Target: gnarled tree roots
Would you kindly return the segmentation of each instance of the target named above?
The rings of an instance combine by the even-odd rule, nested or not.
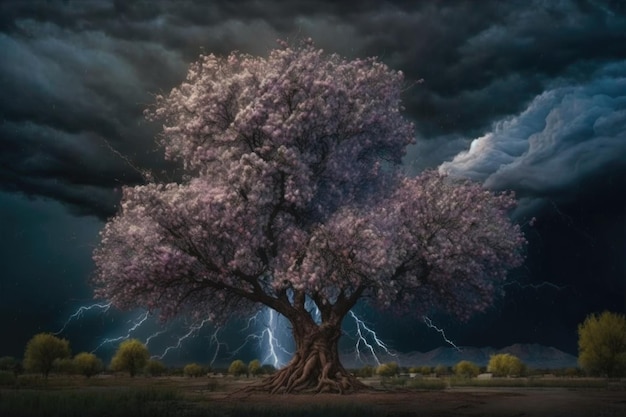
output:
[[[311,350],[305,354],[298,351],[287,366],[259,383],[248,387],[246,391],[262,391],[274,394],[283,393],[316,392],[314,393],[331,392],[343,394],[363,390],[367,390],[371,388],[346,371],[334,355],[329,356],[326,347],[315,344]]]

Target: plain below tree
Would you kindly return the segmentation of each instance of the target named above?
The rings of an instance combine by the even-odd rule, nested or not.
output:
[[[120,344],[113,358],[112,358],[110,367],[114,371],[125,371],[129,373],[130,377],[134,377],[139,372],[144,369],[149,359],[150,354],[147,348],[143,343],[136,339],[128,339]]]
[[[71,353],[68,341],[57,337],[50,333],[41,333],[34,336],[27,344],[24,356],[24,366],[27,371],[34,372],[40,372],[46,379],[54,366],[55,360],[65,359],[70,357]]]
[[[599,315],[592,314],[586,318],[584,322],[579,325],[578,330],[579,339],[578,343],[579,349],[578,361],[581,368],[591,375],[598,375],[610,377],[626,376],[626,316],[606,311]]]
[[[284,42],[265,59],[235,52],[224,58],[206,54],[191,65],[185,81],[168,94],[158,96],[147,117],[164,125],[158,140],[167,158],[179,162],[182,173],[176,183],[146,175],[146,184],[124,187],[119,211],[105,226],[94,254],[96,296],[125,309],[141,307],[158,311],[165,320],[193,310],[195,317],[210,317],[219,323],[269,307],[289,320],[296,349],[290,363],[259,384],[259,389],[274,393],[307,390],[343,392],[369,388],[342,366],[338,347],[344,318],[361,299],[378,308],[420,311],[440,309],[464,319],[489,307],[504,285],[507,271],[521,264],[524,237],[507,215],[515,205],[513,194],[488,191],[482,185],[430,170],[410,179],[401,166],[408,147],[416,140],[412,122],[403,116],[401,94],[407,88],[403,75],[374,58],[347,60],[335,54],[326,54],[307,40],[293,47]]]

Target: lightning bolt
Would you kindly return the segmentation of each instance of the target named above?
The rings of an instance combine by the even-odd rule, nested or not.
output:
[[[267,363],[271,364],[277,369],[283,366],[286,362],[282,360],[283,355],[290,357],[294,354],[285,347],[286,343],[281,342],[282,337],[287,338],[288,334],[281,334],[281,330],[288,327],[281,323],[281,316],[272,309],[266,308],[258,312],[248,319],[246,327],[242,329],[242,332],[247,331],[261,322],[263,322],[262,329],[253,333],[248,334],[241,345],[231,353],[233,357],[238,353],[251,341],[256,341],[263,356],[262,363]]]
[[[156,358],[161,360],[172,350],[179,349],[184,341],[189,338],[193,336],[203,328],[209,321],[208,319],[204,319],[201,323],[191,325],[187,333],[179,338],[176,344],[169,346],[165,349],[161,355],[153,355],[152,358]]]
[[[445,342],[449,344],[455,349],[460,352],[461,352],[461,348],[460,348],[452,341],[446,337],[445,332],[444,330],[440,328],[433,324],[432,320],[428,317],[427,316],[423,316],[424,323],[425,323],[427,327],[433,329],[441,334]]]
[[[568,286],[560,286],[548,281],[544,281],[540,283],[536,284],[523,284],[517,281],[510,281],[502,285],[504,286],[515,285],[522,289],[531,288],[537,290],[545,287],[549,287],[555,289],[559,291],[564,290]]]
[[[358,360],[364,363],[361,357],[361,343],[368,351],[379,367],[381,362],[376,351],[377,347],[383,350],[385,354],[392,356],[397,356],[395,353],[391,352],[385,343],[377,336],[376,332],[367,326],[364,321],[359,318],[353,311],[348,312],[356,324],[357,339],[356,337],[355,353]],[[373,344],[368,342],[368,336],[373,340]]]
[[[114,338],[107,338],[96,347],[91,353],[95,352],[99,349],[106,344],[113,343],[130,338],[131,334],[141,326],[148,319],[149,313],[147,310],[138,316],[135,320],[129,320],[128,323],[132,323],[132,325],[127,331],[126,335],[121,336]]]
[[[53,335],[57,335],[63,332],[66,328],[73,320],[77,320],[81,318],[84,313],[96,309],[101,310],[102,313],[106,312],[111,308],[112,303],[96,303],[89,305],[85,306],[81,306],[72,314],[68,318],[63,325],[61,329]]]

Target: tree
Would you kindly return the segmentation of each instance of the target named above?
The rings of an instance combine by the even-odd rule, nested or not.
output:
[[[129,371],[130,377],[134,377],[136,373],[144,369],[149,359],[149,352],[145,345],[136,339],[129,339],[122,342],[119,346],[114,356],[111,361],[111,369],[115,371]]]
[[[73,361],[75,369],[80,373],[86,377],[89,378],[99,373],[103,370],[103,364],[101,360],[94,353],[81,352],[75,356]]]
[[[206,372],[204,368],[200,365],[196,363],[190,363],[192,364],[188,364],[183,368],[183,372],[185,376],[192,377],[200,377],[206,374]]]
[[[15,358],[11,356],[4,356],[0,358],[0,371],[9,371],[13,373],[16,378],[22,371],[22,365],[20,361]]]
[[[433,371],[436,375],[437,376],[441,376],[448,375],[449,371],[449,367],[445,365],[440,364],[436,366],[435,367]]]
[[[578,362],[582,369],[591,374],[615,377],[626,375],[626,316],[606,311],[599,315],[593,314],[587,317],[583,323],[578,326],[579,342],[579,355]]]
[[[257,359],[253,359],[248,365],[248,371],[252,376],[256,376],[260,375],[263,371],[261,362]]]
[[[496,354],[491,356],[487,366],[487,371],[497,376],[519,376],[523,374],[525,370],[525,367],[521,360],[517,357],[508,353],[504,353],[502,354]]]
[[[165,124],[159,143],[164,147],[166,158],[181,162],[183,174],[177,182],[164,183],[148,178],[148,184],[124,188],[119,212],[106,224],[94,254],[96,269],[93,280],[97,296],[121,308],[145,307],[166,319],[182,314],[219,322],[267,308],[273,309],[290,321],[296,351],[288,365],[264,381],[262,388],[274,393],[307,390],[345,392],[366,387],[340,364],[338,346],[343,318],[361,299],[376,307],[421,313],[440,308],[463,319],[487,308],[501,291],[507,270],[521,264],[523,240],[519,227],[511,223],[506,213],[515,205],[512,194],[488,192],[480,185],[428,171],[416,178],[405,178],[400,167],[407,146],[415,141],[412,123],[403,117],[400,96],[406,86],[401,72],[392,71],[375,58],[349,61],[316,49],[309,41],[293,47],[283,44],[265,59],[232,52],[228,57],[202,56],[190,69],[185,82],[165,96],[158,96],[155,107],[147,111],[148,118]],[[319,321],[311,311],[320,311]]]
[[[228,373],[233,375],[236,376],[240,376],[248,373],[248,369],[244,362],[240,360],[234,360],[230,365],[228,371]]]
[[[379,365],[376,370],[377,374],[383,377],[392,377],[397,375],[399,369],[397,363],[393,362],[390,362]]]
[[[68,340],[58,338],[50,333],[39,333],[32,338],[27,344],[24,356],[24,366],[26,370],[33,372],[41,372],[46,379],[54,365],[55,360],[68,358],[71,354]]]
[[[146,364],[145,369],[146,373],[151,376],[160,376],[165,372],[167,368],[166,367],[162,362],[155,359],[149,359]]]
[[[453,369],[456,375],[465,378],[471,378],[475,377],[480,373],[480,369],[477,365],[470,361],[462,360],[455,365]]]

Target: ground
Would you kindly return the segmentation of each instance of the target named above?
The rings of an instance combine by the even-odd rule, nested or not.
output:
[[[82,416],[135,417],[211,417],[224,416],[235,417],[252,415],[256,417],[315,416],[398,417],[423,416],[515,416],[620,417],[626,415],[626,380],[609,382],[601,380],[568,379],[540,380],[545,386],[493,386],[498,384],[513,385],[525,382],[520,379],[489,382],[491,386],[454,386],[449,379],[434,379],[427,384],[431,389],[421,389],[411,385],[399,386],[389,382],[383,385],[379,379],[366,380],[373,390],[348,395],[326,394],[284,394],[270,395],[247,391],[246,387],[255,382],[253,378],[211,377],[192,378],[178,377],[161,377],[157,378],[113,376],[97,377],[87,380],[80,377],[53,377],[47,383],[26,377],[20,386],[0,386],[0,415],[27,417],[78,415]],[[432,389],[435,383],[442,383],[437,390]]]

